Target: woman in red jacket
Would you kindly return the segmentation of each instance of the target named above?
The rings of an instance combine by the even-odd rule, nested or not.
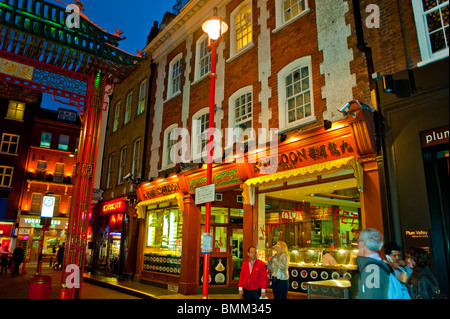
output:
[[[264,262],[256,258],[256,248],[251,246],[248,250],[248,254],[249,258],[243,262],[240,275],[239,282],[239,294],[241,298],[248,299],[259,299],[260,297],[265,298],[266,296],[266,289],[269,283],[268,279],[267,270],[266,266]]]

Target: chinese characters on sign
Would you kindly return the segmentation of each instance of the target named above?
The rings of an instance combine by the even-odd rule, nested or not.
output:
[[[293,150],[289,152],[282,153],[278,159],[278,167],[278,172],[296,168],[300,166],[299,164],[305,161],[310,161],[326,160],[330,156],[343,156],[354,151],[352,146],[344,139],[340,140],[332,141],[319,145],[314,145],[304,148]],[[260,172],[261,168],[270,165],[270,160],[277,160],[273,158],[269,158],[267,161],[259,160],[253,163],[253,168],[256,173]]]
[[[0,59],[0,73],[2,73],[19,78],[27,80],[31,80],[33,78],[34,68],[30,66],[15,62],[1,58]]]

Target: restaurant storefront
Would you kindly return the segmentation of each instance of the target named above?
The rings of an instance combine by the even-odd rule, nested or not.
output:
[[[319,128],[305,133],[292,136],[278,146],[278,168],[274,174],[260,174],[261,163],[254,164],[253,177],[243,183],[244,207],[244,214],[251,213],[256,221],[256,227],[243,229],[253,234],[253,242],[258,250],[258,258],[267,261],[274,254],[273,247],[278,241],[285,241],[289,249],[289,293],[306,293],[308,281],[344,278],[350,279],[356,270],[357,244],[352,230],[373,227],[383,232],[383,228],[379,186],[371,110],[353,105],[354,118],[333,123],[330,129]]]
[[[247,258],[247,249],[251,246],[257,246],[258,258],[267,261],[273,253],[272,247],[280,239],[288,244],[290,257],[290,293],[306,292],[305,281],[339,278],[351,278],[356,269],[356,250],[352,230],[370,227],[383,231],[383,225],[373,123],[373,111],[354,101],[349,110],[355,115],[334,123],[330,129],[318,128],[292,136],[278,145],[278,151],[267,154],[278,154],[276,158],[259,159],[254,163],[214,164],[212,176],[216,197],[211,209],[211,230],[213,250],[210,260],[209,288],[237,287],[242,261]],[[194,294],[199,292],[203,283],[203,256],[201,252],[201,235],[204,230],[205,206],[195,204],[195,189],[206,185],[206,168],[194,168],[174,176],[140,184],[136,192],[139,201],[138,214],[142,221],[140,231],[139,247],[142,261],[136,264],[141,279],[172,285],[182,294]],[[277,166],[273,174],[264,174],[262,168],[270,166],[272,160]]]
[[[126,264],[128,260],[129,246],[129,230],[130,218],[127,212],[128,204],[126,196],[103,203],[100,207],[96,221],[95,227],[96,231],[95,247],[94,256],[97,262],[95,264],[95,270],[103,272],[110,275],[121,276],[126,272]]]
[[[206,168],[196,168],[166,179],[160,179],[149,183],[141,184],[137,191],[137,196],[140,201],[137,207],[139,216],[143,221],[140,234],[146,234],[139,240],[142,253],[142,261],[138,263],[138,268],[136,272],[140,272],[140,279],[169,285],[184,294],[195,294],[202,284],[203,256],[201,252],[201,235],[204,231],[205,213],[205,205],[195,205],[195,188],[206,185]],[[211,269],[210,286],[223,287],[236,286],[242,262],[246,256],[243,252],[243,200],[240,188],[242,181],[239,176],[237,164],[216,165],[213,170],[213,182],[216,186],[215,200],[212,204],[211,215],[211,232],[214,245],[210,260]]]
[[[19,219],[19,226],[17,234],[17,240],[24,244],[24,248],[26,252],[26,261],[37,261],[39,256],[40,250],[42,243],[42,237],[44,234],[44,243],[42,250],[44,257],[50,257],[54,260],[60,245],[66,242],[66,235],[68,224],[68,218],[60,217],[55,217],[51,219],[51,224],[43,234],[43,229],[40,216],[28,215],[30,216],[21,215]]]

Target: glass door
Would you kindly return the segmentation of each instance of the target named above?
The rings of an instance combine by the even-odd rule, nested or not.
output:
[[[243,229],[240,227],[232,227],[231,230],[230,242],[231,252],[231,256],[233,265],[232,269],[231,280],[238,281],[242,265],[244,259],[247,255],[243,250]]]

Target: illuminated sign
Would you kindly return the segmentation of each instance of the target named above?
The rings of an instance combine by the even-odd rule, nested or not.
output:
[[[123,198],[120,199],[112,201],[110,201],[104,204],[102,208],[102,212],[105,213],[116,211],[126,212],[126,206]]]
[[[44,196],[43,199],[42,209],[41,213],[41,217],[53,218],[53,215],[55,203],[55,197],[51,196]]]

